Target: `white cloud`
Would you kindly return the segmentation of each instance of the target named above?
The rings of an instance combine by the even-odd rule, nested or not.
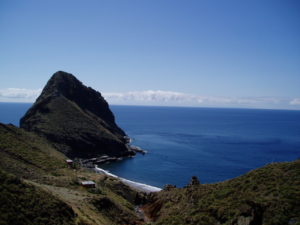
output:
[[[38,96],[41,93],[42,89],[32,89],[14,88],[7,88],[5,89],[0,89],[0,100],[3,101],[8,101],[19,102],[17,101],[24,102],[31,102],[35,100]]]
[[[290,105],[300,105],[300,98],[295,98],[290,101]]]
[[[236,107],[259,108],[288,108],[295,109],[300,107],[300,98],[288,98],[266,97],[234,97],[212,96],[205,96],[172,91],[152,90],[148,90],[144,91],[118,92],[109,93],[111,92],[101,93],[110,104],[135,105],[150,105],[173,106],[188,106],[219,107]],[[34,102],[37,97],[41,93],[42,89],[33,89],[11,88],[0,89],[0,101],[5,102]]]
[[[147,90],[149,91],[144,91],[108,93],[103,93],[103,96],[107,99],[109,103],[116,104],[130,104],[163,105],[202,106],[211,106],[234,107],[262,107],[266,106],[271,108],[280,105],[288,103],[287,99],[271,97],[228,97],[208,96],[204,96],[177,92],[157,90],[158,91],[151,90]]]
[[[148,90],[146,91],[139,91],[120,93],[103,93],[103,95],[107,100],[118,101],[127,101],[148,102],[178,102],[189,101],[194,98],[193,97],[192,95],[187,94],[178,92],[166,91],[156,90],[158,91]]]

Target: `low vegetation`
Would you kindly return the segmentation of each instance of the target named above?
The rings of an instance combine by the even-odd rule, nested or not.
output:
[[[7,220],[17,214],[19,218],[31,218],[28,213],[32,212],[31,216],[36,214],[37,216],[42,215],[39,221],[34,220],[33,224],[75,224],[81,225],[96,224],[103,225],[120,224],[120,220],[124,224],[141,224],[141,220],[136,215],[134,209],[134,198],[138,193],[130,189],[125,185],[116,180],[83,168],[78,168],[70,166],[65,162],[66,157],[55,149],[44,139],[32,133],[11,125],[0,124],[0,169],[5,177],[13,177],[10,183],[0,182],[0,190],[5,191],[0,193],[0,200],[4,207],[0,210],[2,217],[2,224],[25,224],[23,223],[11,222]],[[63,203],[66,208],[60,207],[64,212],[68,208],[74,213],[69,223],[64,220],[55,220],[42,210],[38,213],[40,207],[38,199],[41,199],[40,204],[44,204],[47,210],[48,205],[58,209],[55,204]],[[85,188],[80,185],[80,181],[91,180],[96,182],[96,188]],[[102,199],[106,199],[111,203],[109,211],[98,206]],[[35,207],[29,207],[25,209],[27,200],[32,199],[32,203],[38,205]],[[48,211],[52,216],[59,215],[49,208]],[[20,193],[21,199],[15,199],[14,193]],[[17,181],[19,185],[17,187],[12,183]],[[24,197],[19,190],[24,189]],[[49,218],[48,223],[41,220]],[[2,210],[7,206],[8,212]],[[5,197],[8,191],[13,192]],[[54,201],[47,201],[52,198]],[[15,203],[13,208],[12,206],[13,201]]]
[[[248,225],[253,224],[258,225],[262,224],[267,225],[300,224],[300,159],[294,162],[280,163],[273,163],[261,168],[252,171],[244,175],[231,180],[215,184],[199,184],[189,185],[184,188],[170,188],[151,196],[151,203],[144,206],[144,211],[154,220],[156,225],[169,224],[229,224]]]
[[[59,224],[66,225],[70,225],[75,224],[75,214],[71,207],[59,199],[37,187],[25,183],[16,177],[8,174],[0,170],[0,224],[5,225],[9,224],[20,225],[26,224],[27,225],[40,224],[55,225]]]

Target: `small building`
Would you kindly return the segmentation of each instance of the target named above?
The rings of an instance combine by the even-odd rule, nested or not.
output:
[[[89,188],[95,188],[96,185],[95,182],[91,181],[82,181],[81,184],[81,186]]]
[[[72,165],[73,164],[73,160],[69,159],[67,159],[66,162],[68,165]]]

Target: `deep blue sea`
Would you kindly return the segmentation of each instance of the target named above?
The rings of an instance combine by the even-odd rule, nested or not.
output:
[[[161,187],[165,184],[174,184],[181,187],[188,183],[191,176],[196,175],[202,183],[209,183],[221,181],[238,176],[248,171],[272,162],[283,161],[291,161],[300,157],[300,111],[276,110],[206,108],[160,107],[126,106],[111,106],[119,125],[133,140],[133,144],[139,146],[149,152],[145,155],[138,154],[136,157],[105,165],[101,167],[121,177],[135,181]],[[32,104],[12,103],[0,103],[0,122],[18,124],[20,118]]]

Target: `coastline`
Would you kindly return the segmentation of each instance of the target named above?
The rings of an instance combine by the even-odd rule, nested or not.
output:
[[[109,176],[116,178],[122,181],[123,183],[136,190],[139,191],[147,193],[158,192],[162,190],[162,189],[157,187],[141,183],[125,179],[126,178],[119,177],[111,173],[110,172],[100,168],[99,168],[96,164],[94,169],[96,173],[101,173],[106,175]]]

